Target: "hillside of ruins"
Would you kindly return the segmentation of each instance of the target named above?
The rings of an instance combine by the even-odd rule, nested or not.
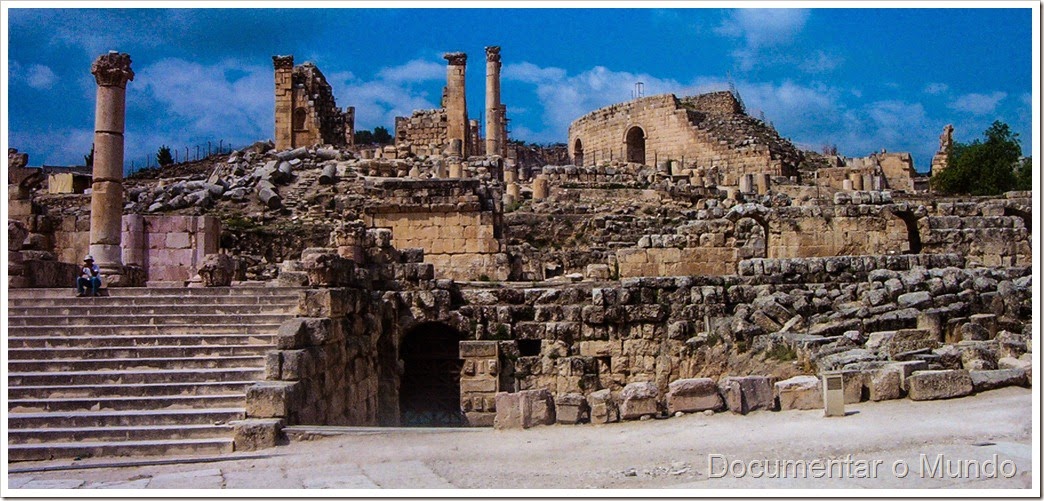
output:
[[[355,118],[352,96],[335,96],[318,66],[273,55],[273,137],[237,151],[123,175],[124,96],[135,91],[129,54],[102,54],[92,69],[97,85],[94,171],[60,179],[28,167],[25,155],[9,150],[9,289],[12,407],[11,459],[46,459],[84,451],[40,431],[83,424],[37,424],[52,411],[125,410],[84,388],[126,381],[58,378],[53,372],[84,370],[90,358],[116,360],[151,342],[158,365],[190,359],[164,338],[81,360],[47,361],[40,348],[78,348],[57,332],[58,318],[81,311],[107,316],[114,338],[123,322],[190,325],[192,316],[245,324],[253,314],[270,316],[248,342],[256,349],[241,356],[246,379],[227,392],[234,412],[221,419],[220,451],[272,447],[301,425],[526,427],[555,423],[599,423],[700,412],[823,408],[822,373],[843,375],[845,402],[954,398],[1005,386],[1029,386],[1032,379],[1032,192],[1010,192],[994,197],[945,197],[932,193],[909,153],[886,150],[859,158],[803,151],[763,120],[750,116],[733,92],[638,97],[577,116],[558,149],[530,149],[509,137],[508,97],[500,92],[501,50],[488,46],[477,70],[486,72],[486,89],[464,89],[469,54],[448,52],[442,106],[395,119],[393,145],[354,144]],[[106,277],[103,298],[72,298],[81,260],[91,253]],[[196,451],[191,447],[135,450],[98,445],[92,455]],[[946,169],[952,126],[942,133],[931,171]],[[252,313],[203,302],[213,295],[256,305]],[[467,110],[466,94],[484,92],[485,110]],[[79,387],[57,395],[18,389],[63,385]],[[148,301],[152,297],[194,298],[194,307]],[[65,401],[80,398],[86,410]]]

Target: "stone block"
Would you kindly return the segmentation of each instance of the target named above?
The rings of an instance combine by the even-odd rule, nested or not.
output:
[[[909,398],[913,400],[931,400],[960,397],[970,394],[974,389],[971,377],[967,370],[928,370],[915,372],[907,379],[908,393]]]
[[[576,393],[567,393],[558,396],[555,400],[555,413],[557,422],[561,424],[574,424],[579,423],[588,419],[589,411],[589,407],[587,401],[583,395]]]
[[[981,392],[1008,386],[1027,386],[1029,381],[1027,377],[1026,371],[1020,368],[1011,368],[1009,369],[987,370],[973,370],[969,372],[973,387],[975,392]]]
[[[735,413],[746,414],[755,410],[771,410],[775,409],[774,388],[775,378],[766,376],[747,376],[743,377],[727,377],[719,383],[727,407]]]
[[[609,389],[604,389],[592,393],[588,395],[587,399],[590,410],[590,418],[592,424],[604,424],[619,421],[619,409]]]
[[[267,381],[257,383],[249,387],[246,394],[246,417],[251,418],[287,418],[291,410],[297,407],[298,382],[280,382]]]
[[[477,358],[498,357],[497,345],[497,341],[459,341],[460,358]]]
[[[869,399],[872,401],[878,401],[902,398],[902,384],[903,382],[902,369],[892,366],[886,366],[871,373],[869,379]]]
[[[549,425],[555,423],[555,406],[550,392],[546,389],[539,389],[535,390],[525,390],[514,393],[499,392],[495,397],[496,415],[494,422],[494,428],[499,429],[520,428],[524,429],[539,425]]]
[[[887,352],[889,356],[893,357],[901,353],[925,349],[934,349],[940,346],[940,341],[927,331],[916,329],[902,329],[896,331],[892,337],[881,347]]]
[[[637,419],[647,415],[653,416],[659,414],[659,399],[660,393],[658,388],[655,383],[649,382],[638,382],[627,384],[621,393],[622,401],[620,408],[621,418],[626,420],[633,419]]]
[[[716,411],[723,410],[724,402],[717,385],[711,378],[694,378],[692,379],[682,379],[671,382],[668,386],[668,392],[666,396],[668,413],[673,414],[677,412],[699,412],[707,410]]]
[[[192,247],[191,236],[188,232],[173,232],[166,234],[165,247],[172,249],[183,249]]]
[[[252,451],[274,447],[280,443],[282,436],[282,429],[286,420],[275,418],[267,419],[248,419],[231,422],[234,432],[234,448],[235,452],[246,451]]]
[[[823,398],[820,378],[809,375],[797,376],[775,383],[774,390],[779,403],[779,410],[800,410],[819,409],[823,408]]]
[[[323,288],[321,289],[310,289],[299,292],[298,309],[299,314],[308,317],[341,318],[355,312],[357,297],[352,290],[340,288]]]

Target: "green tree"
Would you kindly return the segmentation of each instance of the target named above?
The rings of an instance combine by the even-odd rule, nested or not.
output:
[[[1015,176],[1016,180],[1015,185],[1015,189],[1019,190],[1028,191],[1032,190],[1033,186],[1032,177],[1032,157],[1026,157],[1021,160],[1015,172]]]
[[[157,163],[160,167],[164,167],[170,165],[174,163],[170,147],[163,144],[159,149],[156,157]]]
[[[374,143],[373,134],[370,130],[359,130],[354,133],[354,143],[358,145],[365,145]]]
[[[947,168],[931,178],[932,187],[936,192],[944,194],[996,195],[1016,188],[1016,172],[1021,154],[1021,149],[1018,134],[1012,133],[1008,125],[996,120],[984,133],[984,140],[977,139],[969,144],[955,142],[952,147]]]
[[[89,154],[88,155],[84,155],[85,166],[88,167],[93,167],[95,149],[93,143]]]
[[[392,136],[386,128],[382,126],[379,126],[374,129],[373,137],[375,142],[379,144],[391,144],[393,140]]]

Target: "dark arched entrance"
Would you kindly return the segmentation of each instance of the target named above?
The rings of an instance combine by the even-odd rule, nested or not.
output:
[[[403,363],[403,373],[400,381],[399,396],[400,426],[463,426],[465,422],[460,403],[460,375],[463,363],[459,356],[459,343],[461,336],[456,330],[442,323],[430,322],[421,324],[410,330],[403,339],[400,348],[400,357]]]
[[[920,254],[922,250],[923,245],[921,241],[917,220],[913,213],[909,211],[895,211],[895,216],[902,220],[906,226],[909,248],[903,251],[904,254]]]
[[[634,126],[628,130],[625,137],[627,162],[645,164],[646,162],[645,144],[646,138],[644,132],[640,127]]]
[[[583,166],[584,155],[583,152],[583,146],[580,138],[577,138],[574,143],[574,165],[579,166]]]

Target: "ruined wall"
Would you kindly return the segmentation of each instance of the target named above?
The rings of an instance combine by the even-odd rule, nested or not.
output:
[[[139,266],[144,269],[151,286],[163,283],[181,285],[193,278],[205,255],[218,253],[221,229],[219,220],[212,216],[145,216],[129,214],[122,217],[122,257],[124,264]],[[79,263],[88,252],[90,215],[65,216],[54,234],[54,252],[60,262]]]
[[[321,71],[312,63],[293,66],[293,56],[273,56],[275,72],[275,149],[280,150],[322,144],[345,146],[352,144],[354,133],[354,107],[349,107],[343,111],[338,108],[330,86]]]
[[[594,111],[574,121],[570,126],[568,147],[575,164],[587,166],[617,160],[655,165],[664,160],[680,160],[683,168],[716,169],[723,173],[719,184],[736,185],[741,174],[765,173],[786,176],[797,175],[796,166],[800,157],[799,152],[773,130],[759,121],[738,112],[738,105],[728,92],[680,99],[670,94],[641,98]]]
[[[891,153],[883,152],[860,158],[844,158],[844,166],[818,169],[817,174],[817,184],[822,187],[838,190],[846,189],[846,180],[851,181],[851,190],[902,190],[910,193],[918,191],[916,181],[923,177],[915,171],[911,153]]]
[[[477,280],[483,277],[502,281],[507,278],[506,256],[502,254],[498,225],[500,217],[496,197],[487,196],[479,180],[425,180],[383,179],[368,186],[367,191],[379,204],[367,208],[366,222],[370,228],[391,228],[395,247],[400,249],[419,248],[424,250],[425,262],[434,264],[437,274],[442,277],[464,280]]]
[[[395,138],[396,146],[410,145],[420,155],[420,149],[426,149],[426,154],[437,154],[442,152],[448,144],[447,133],[447,117],[445,109],[437,109],[433,110],[420,110],[414,111],[411,117],[395,117]]]

